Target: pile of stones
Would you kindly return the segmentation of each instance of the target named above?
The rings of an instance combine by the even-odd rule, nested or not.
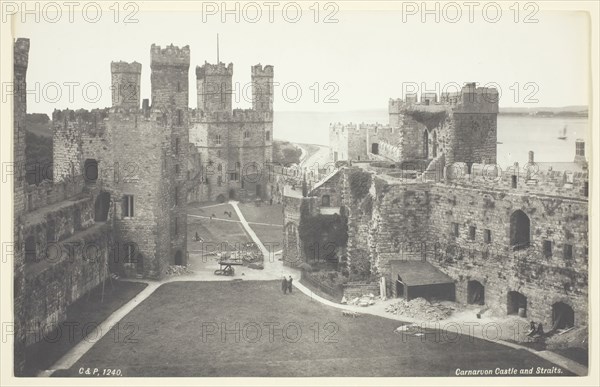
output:
[[[341,303],[344,304],[351,305],[355,305],[364,307],[369,306],[375,304],[375,296],[372,294],[367,294],[369,295],[364,295],[360,297],[356,297],[350,300],[346,300],[346,297],[342,298]]]
[[[385,311],[395,315],[399,315],[421,320],[432,321],[438,321],[446,319],[452,314],[455,308],[438,302],[431,303],[423,298],[416,298],[408,302],[407,300],[401,299],[394,303],[386,307]]]
[[[190,274],[194,272],[187,266],[175,265],[172,265],[168,266],[166,271],[166,275],[179,275]]]

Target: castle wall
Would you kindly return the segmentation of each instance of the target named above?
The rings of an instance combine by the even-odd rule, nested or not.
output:
[[[514,189],[511,175],[498,180],[495,185],[483,183],[475,177],[466,181],[455,179],[437,183],[390,179],[383,175],[372,175],[370,180],[365,177],[368,172],[355,167],[342,169],[343,178],[339,183],[342,203],[348,210],[348,236],[347,253],[349,270],[386,277],[386,281],[391,288],[391,260],[427,260],[455,280],[457,302],[468,303],[468,281],[478,281],[485,286],[485,305],[498,315],[507,315],[509,291],[519,292],[527,296],[527,317],[543,323],[549,330],[552,324],[552,304],[563,301],[575,310],[576,325],[587,325],[588,249],[588,203],[583,184],[587,179],[587,174],[579,173],[564,181],[562,172],[551,171],[546,173],[538,172],[535,184],[527,184],[527,176],[521,174]],[[530,222],[529,246],[516,251],[511,244],[511,217],[516,210],[524,211]],[[352,187],[353,174],[363,175],[363,186]],[[552,244],[551,255],[547,256],[543,248],[546,241]],[[474,173],[483,169],[482,165],[473,165]]]
[[[485,303],[499,315],[507,314],[507,296],[509,291],[518,291],[527,297],[527,317],[544,323],[545,328],[551,326],[551,305],[561,300],[574,308],[577,325],[587,325],[588,247],[588,202],[579,198],[556,197],[539,194],[467,187],[453,187],[437,183],[432,189],[431,240],[434,244],[428,249],[428,256],[433,263],[457,281],[456,288],[457,301],[467,302],[467,285],[469,280],[477,280],[485,286]],[[520,209],[530,218],[531,247],[514,252],[510,245],[511,214]],[[545,239],[552,242],[552,257],[546,257],[542,251]],[[573,247],[573,258],[565,258],[563,253],[566,243]],[[484,239],[484,230],[491,230],[491,243],[486,243]],[[459,236],[453,236],[453,223],[458,225]],[[475,227],[474,239],[471,239],[470,227]]]
[[[251,110],[234,110],[232,114],[224,113],[218,113],[208,114],[197,118],[193,125],[192,137],[198,156],[196,160],[200,162],[201,183],[198,187],[200,194],[193,194],[205,200],[223,200],[234,199],[239,200],[268,199],[271,195],[271,175],[268,165],[272,160],[272,112],[258,112]]]
[[[13,263],[14,313],[15,328],[14,343],[14,371],[17,376],[22,374],[25,363],[25,356],[26,332],[25,325],[26,317],[25,313],[26,307],[24,265],[24,253],[22,247],[23,239],[21,233],[21,218],[25,210],[25,194],[24,189],[26,185],[25,174],[25,119],[27,108],[26,77],[29,49],[29,39],[16,39],[13,48],[13,85],[14,89],[13,100],[13,162],[15,166],[13,181],[14,203],[14,218],[14,235]]]
[[[156,111],[146,116],[136,113],[116,112],[109,117],[108,124],[113,135],[114,162],[121,166],[129,166],[127,173],[119,175],[112,185],[111,196],[116,203],[115,214],[115,235],[119,244],[134,243],[139,250],[135,261],[123,265],[124,274],[131,276],[138,274],[152,278],[161,278],[168,263],[173,261],[170,243],[171,218],[169,209],[174,205],[174,186],[167,184],[170,175],[168,159],[171,151],[169,134],[166,128],[167,123],[163,122],[161,112]],[[127,217],[124,211],[125,195],[132,195],[134,202],[134,217]],[[161,234],[166,230],[168,235]]]

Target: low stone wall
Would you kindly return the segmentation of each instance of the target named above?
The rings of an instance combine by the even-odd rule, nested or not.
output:
[[[25,312],[26,316],[26,344],[30,345],[43,339],[53,337],[52,333],[59,323],[63,322],[66,318],[67,307],[104,281],[108,276],[108,260],[112,259],[114,247],[112,235],[109,224],[98,224],[72,236],[60,242],[60,255],[25,266],[25,288],[24,303],[27,307]]]
[[[379,284],[375,283],[366,284],[364,283],[349,283],[344,285],[343,294],[346,299],[349,300],[366,295],[372,294],[376,296],[380,296],[380,289]]]

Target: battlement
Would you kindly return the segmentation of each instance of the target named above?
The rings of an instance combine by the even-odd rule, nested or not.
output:
[[[111,72],[114,73],[122,73],[141,74],[141,67],[142,67],[140,63],[134,61],[134,62],[130,63],[122,61],[118,61],[120,62],[111,62]]]
[[[196,79],[202,79],[208,76],[233,76],[233,63],[229,63],[226,67],[225,63],[221,62],[217,64],[211,64],[205,61],[204,65],[196,67]]]
[[[28,59],[30,43],[29,39],[25,38],[17,38],[14,44],[14,67],[16,68],[20,67],[21,68],[27,68],[28,64]]]
[[[269,111],[259,111],[251,109],[235,109],[231,112],[226,111],[204,112],[194,109],[191,117],[192,122],[208,123],[215,122],[235,122],[239,123],[250,122],[273,122],[273,113]]]
[[[421,93],[420,100],[418,99],[416,94],[407,94],[405,100],[399,99],[389,99],[388,106],[388,110],[390,114],[402,114],[408,111],[421,111],[432,112],[451,111],[459,113],[477,112],[484,113],[498,113],[498,108],[499,96],[498,92],[495,88],[481,87],[476,87],[476,83],[468,83],[458,92],[443,92],[439,96],[435,93],[427,92]]]
[[[271,65],[265,65],[264,67],[260,64],[258,64],[251,67],[251,76],[254,77],[274,77],[274,67]]]
[[[159,46],[152,44],[151,49],[151,68],[158,66],[164,66],[185,67],[189,68],[190,62],[190,50],[189,45],[180,48],[171,44],[163,49]]]
[[[80,122],[87,123],[91,124],[100,122],[107,118],[109,113],[110,108],[105,108],[103,109],[96,109],[90,110],[83,109],[75,110],[67,109],[63,110],[55,109],[52,114],[52,121],[56,123],[61,122]]]

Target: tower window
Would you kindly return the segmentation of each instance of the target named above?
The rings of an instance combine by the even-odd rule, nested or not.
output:
[[[177,125],[180,126],[183,124],[183,114],[182,110],[178,109],[177,112]]]
[[[548,258],[552,257],[552,242],[548,240],[544,240],[543,243],[543,252],[545,257]]]
[[[250,137],[250,132],[246,130],[245,132],[244,130],[243,137],[245,139],[251,138]]]
[[[221,143],[221,135],[216,135],[216,136],[215,140],[216,144],[220,145]]]
[[[485,229],[484,232],[484,242],[489,244],[490,242],[491,244],[491,230],[487,229]]]
[[[563,256],[564,254],[564,259],[572,259],[573,257],[573,252],[572,245],[568,244],[565,244],[564,247]]]
[[[174,189],[174,199],[175,205],[176,205],[180,204],[177,202],[179,202],[178,198],[179,194],[179,187],[175,186]]]
[[[270,141],[270,131],[266,131],[266,140],[269,141]]]
[[[459,236],[459,224],[457,223],[452,223],[452,235],[456,238],[460,237]]]
[[[134,214],[134,199],[133,195],[124,195],[123,198],[122,204],[122,208],[123,218],[133,218]]]
[[[175,154],[178,155],[179,153],[180,141],[178,137],[175,140]]]
[[[470,226],[469,228],[469,232],[470,240],[475,240],[476,232],[476,227],[474,226]]]

